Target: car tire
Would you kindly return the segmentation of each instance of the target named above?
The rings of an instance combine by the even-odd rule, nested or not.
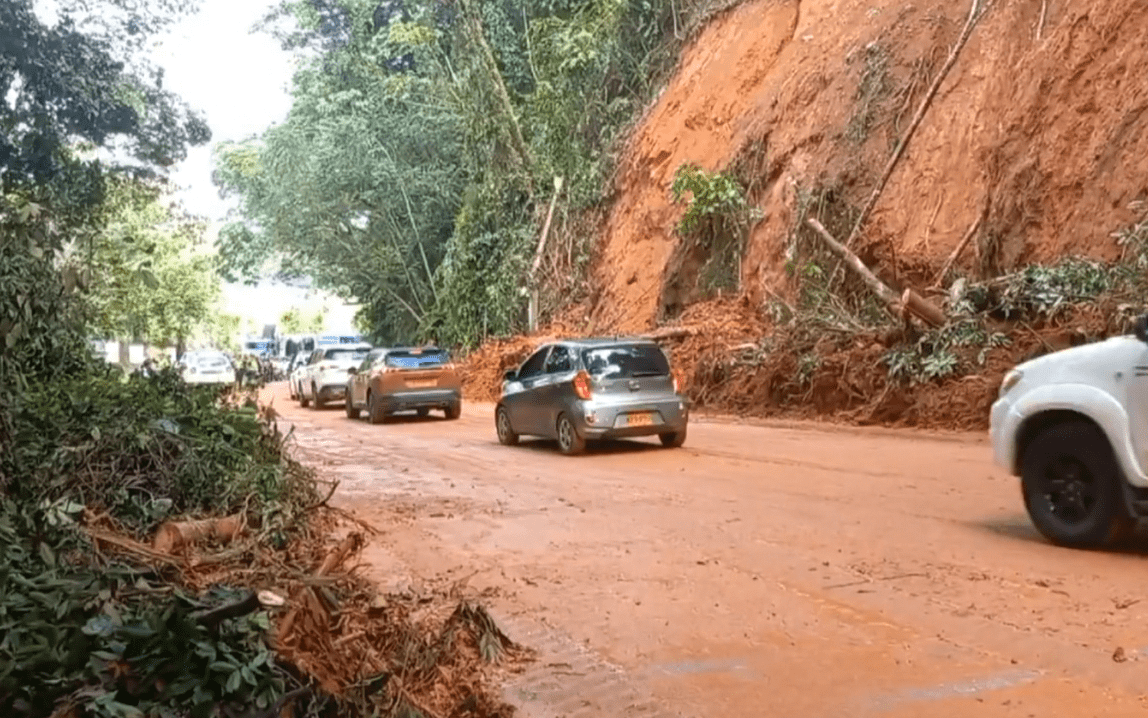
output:
[[[1044,430],[1031,441],[1022,458],[1021,482],[1025,506],[1031,520],[1043,536],[1056,545],[1075,548],[1097,548],[1113,544],[1133,528],[1134,520],[1127,513],[1120,483],[1123,478],[1110,445],[1102,432],[1090,422],[1074,421],[1055,425]]]
[[[312,390],[312,409],[317,412],[323,408],[323,403],[320,399],[320,395],[317,386],[313,384],[311,388]]]
[[[298,394],[300,406],[303,408],[307,408],[310,402],[303,392],[301,385],[299,388]]]
[[[420,418],[424,418],[428,416],[430,411],[428,408],[418,408],[416,411],[416,415]]]
[[[519,440],[519,435],[512,430],[508,412],[504,407],[499,407],[496,411],[496,431],[500,443],[507,446],[513,446],[518,444]]]
[[[561,452],[566,455],[575,455],[583,453],[586,447],[586,443],[583,437],[579,435],[575,426],[565,413],[559,416],[556,425],[558,444]]]
[[[663,446],[667,448],[677,448],[683,445],[687,436],[687,430],[685,426],[680,432],[670,432],[659,434],[659,438]]]
[[[461,414],[461,402],[452,402],[444,412],[447,420],[455,420],[459,418]]]
[[[348,389],[345,399],[345,412],[348,419],[358,419],[360,415],[360,409],[356,408],[353,404],[350,391]]]
[[[382,402],[377,399],[377,395],[373,394],[369,394],[367,399],[368,415],[368,419],[371,424],[380,424],[384,423],[386,417],[382,406]]]

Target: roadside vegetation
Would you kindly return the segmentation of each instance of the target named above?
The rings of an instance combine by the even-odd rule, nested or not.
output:
[[[584,292],[596,216],[609,193],[610,175],[627,131],[673,67],[683,41],[720,3],[699,1],[545,0],[441,3],[418,0],[379,5],[348,0],[317,0],[308,3],[282,2],[264,24],[304,60],[295,78],[293,107],[285,121],[247,142],[217,146],[219,187],[242,201],[241,215],[222,232],[220,247],[228,277],[251,277],[274,271],[311,274],[321,286],[362,302],[360,324],[379,342],[429,338],[471,348],[487,337],[524,329],[530,289],[539,290],[542,320]],[[533,287],[528,273],[552,201],[548,256]]]
[[[162,87],[159,74],[136,52],[146,38],[195,5],[181,0],[59,2],[60,23],[38,17],[29,0],[0,3],[0,27],[12,41],[0,49],[0,176],[0,712],[28,717],[252,716],[435,715],[466,705],[474,716],[501,716],[506,710],[491,694],[477,663],[503,659],[516,650],[480,607],[464,602],[437,624],[411,620],[411,599],[382,597],[342,565],[363,545],[363,525],[332,546],[337,512],[324,506],[333,488],[295,461],[271,411],[232,389],[188,386],[172,368],[143,377],[94,357],[88,339],[101,336],[176,345],[198,334],[231,331],[214,310],[219,278],[202,245],[203,227],[165,199],[164,170],[210,136],[202,119]],[[96,150],[110,151],[111,161],[96,159]]]

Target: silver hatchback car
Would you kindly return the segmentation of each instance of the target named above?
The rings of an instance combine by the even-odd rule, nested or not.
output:
[[[505,373],[501,397],[496,407],[495,420],[499,441],[505,445],[515,445],[521,435],[533,435],[557,440],[563,454],[577,454],[584,450],[588,440],[658,435],[664,447],[678,447],[684,443],[687,431],[688,405],[666,355],[654,341],[603,338],[560,341],[541,346],[515,370]]]

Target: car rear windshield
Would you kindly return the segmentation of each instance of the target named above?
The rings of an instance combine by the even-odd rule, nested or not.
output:
[[[643,377],[644,376],[664,376],[670,373],[669,363],[663,352],[656,346],[642,345],[620,345],[583,350],[582,359],[585,367],[594,376],[606,379]]]
[[[369,350],[365,349],[332,349],[325,352],[324,358],[328,360],[334,360],[338,361],[347,360],[351,360],[360,361],[365,358]]]
[[[426,368],[444,365],[450,362],[449,352],[443,350],[429,350],[420,352],[404,351],[389,352],[384,359],[386,366],[400,368]]]
[[[198,366],[215,368],[213,367],[225,367],[229,365],[228,359],[222,355],[203,355],[194,360]]]

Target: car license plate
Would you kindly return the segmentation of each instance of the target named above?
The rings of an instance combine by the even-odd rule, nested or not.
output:
[[[646,426],[654,424],[654,417],[652,412],[638,412],[636,413],[631,413],[627,415],[627,426]]]
[[[435,386],[437,382],[433,378],[428,380],[408,380],[406,383],[409,388],[426,388]]]

